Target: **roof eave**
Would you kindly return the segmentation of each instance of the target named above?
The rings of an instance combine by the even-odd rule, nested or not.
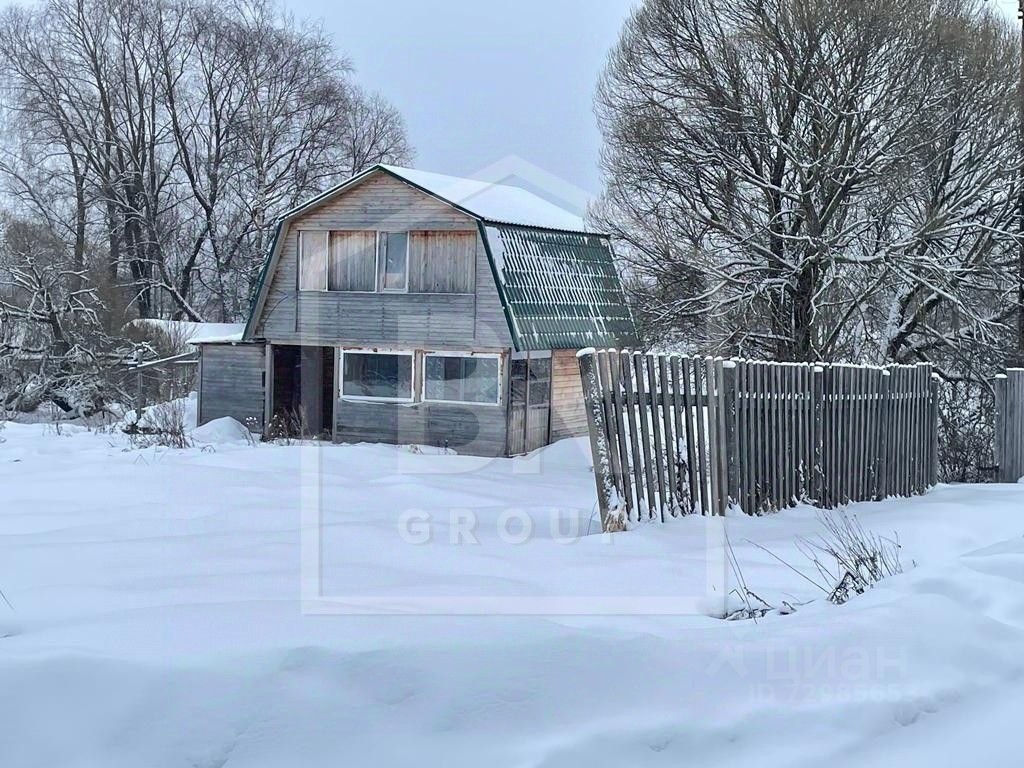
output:
[[[281,243],[281,235],[288,218],[282,217],[277,223],[274,236],[268,256],[264,262],[257,285],[255,300],[251,304],[249,313],[242,336],[242,340],[247,341],[252,340],[252,335],[256,318],[264,305],[267,291],[269,287],[268,278],[272,270],[272,265],[276,264]]]
[[[593,230],[579,229],[572,229],[557,227],[544,226],[519,222],[487,218],[476,216],[485,226],[490,225],[551,232],[581,235],[589,237],[596,237],[602,239],[611,239],[611,235]]]

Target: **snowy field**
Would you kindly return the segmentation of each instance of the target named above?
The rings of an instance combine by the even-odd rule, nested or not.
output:
[[[851,506],[863,526],[883,535],[899,534],[905,573],[839,607],[757,545],[803,567],[794,540],[819,531],[815,510],[802,508],[760,519],[728,517],[724,526],[749,587],[770,602],[797,604],[797,612],[754,621],[721,621],[722,530],[695,517],[612,536],[588,535],[595,495],[585,443],[565,441],[528,460],[489,460],[422,453],[386,446],[252,446],[224,429],[201,429],[191,450],[129,449],[125,436],[40,424],[9,424],[0,436],[0,587],[13,607],[0,609],[0,765],[125,767],[374,766],[851,766],[1020,765],[1019,727],[1024,706],[1024,485],[942,487],[920,499]],[[498,615],[371,615],[402,610]]]

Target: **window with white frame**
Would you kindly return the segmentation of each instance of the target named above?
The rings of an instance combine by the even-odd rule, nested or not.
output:
[[[380,232],[378,243],[378,251],[380,266],[380,288],[382,292],[406,292],[408,288],[408,266],[409,234],[405,232]]]
[[[344,398],[401,402],[410,402],[414,399],[413,392],[413,352],[370,352],[345,350],[342,355],[340,394]]]
[[[499,405],[501,400],[500,379],[500,358],[496,355],[470,355],[462,353],[424,353],[423,400],[427,401]]]

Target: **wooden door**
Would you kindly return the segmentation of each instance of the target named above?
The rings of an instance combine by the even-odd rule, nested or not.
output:
[[[525,454],[549,444],[550,399],[551,391],[551,358],[534,358],[529,360],[523,359],[512,359],[510,371],[510,398],[508,430],[509,455]]]

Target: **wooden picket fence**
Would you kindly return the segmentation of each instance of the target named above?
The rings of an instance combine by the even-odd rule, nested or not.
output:
[[[994,383],[996,405],[995,456],[998,467],[998,481],[1014,483],[1024,477],[1024,369],[1009,369],[1006,374],[997,377]]]
[[[583,350],[579,355],[604,530],[620,530],[630,521],[659,520],[690,513],[723,514],[733,504],[750,514],[760,514],[805,502],[828,508],[851,502],[920,494],[937,481],[938,382],[929,365],[875,367],[840,364],[795,364],[609,350]]]

